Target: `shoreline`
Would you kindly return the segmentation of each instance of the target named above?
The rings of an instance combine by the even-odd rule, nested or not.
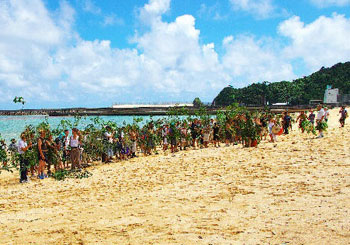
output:
[[[161,107],[151,106],[153,107],[125,108],[74,108],[52,109],[34,109],[12,110],[0,110],[0,116],[13,116],[32,115],[55,116],[61,117],[66,116],[149,116],[166,116],[171,109],[180,109],[185,108],[191,113],[193,113],[200,108],[194,107]],[[260,106],[251,106],[245,107],[249,110],[263,110],[269,108],[272,112],[279,113],[287,110],[291,113],[309,109],[316,107],[312,105],[301,105],[299,106],[270,106],[266,107]],[[224,110],[224,107],[215,107],[205,106],[208,113],[213,115],[220,110]],[[335,105],[329,105],[330,109]]]

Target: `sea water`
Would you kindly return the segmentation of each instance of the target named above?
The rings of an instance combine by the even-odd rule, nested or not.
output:
[[[51,129],[54,129],[60,124],[61,120],[68,120],[72,122],[75,121],[74,117],[59,117],[35,116],[32,115],[28,116],[0,116],[0,133],[3,139],[4,139],[8,145],[10,141],[13,137],[18,141],[20,135],[28,125],[36,126],[45,121],[46,119],[49,123]],[[132,124],[135,116],[100,116],[99,118],[105,121],[112,121],[116,123],[120,127],[126,124]],[[87,116],[81,118],[78,128],[83,128],[87,125],[91,123],[95,116]],[[150,116],[137,116],[137,118],[141,118],[144,120],[139,124],[141,125],[152,119]],[[153,120],[156,120],[160,118],[164,118],[164,116],[152,116]]]

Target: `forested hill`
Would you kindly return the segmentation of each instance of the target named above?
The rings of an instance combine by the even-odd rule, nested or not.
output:
[[[323,100],[324,93],[327,85],[332,85],[333,88],[339,88],[343,94],[350,94],[350,62],[339,63],[330,68],[325,68],[323,67],[318,71],[308,76],[294,80],[295,81],[284,81],[272,83],[267,82],[259,83],[255,83],[243,88],[238,89],[231,87],[224,88],[214,100],[213,104],[217,106],[226,106],[235,102],[247,105],[264,105],[267,101],[271,104],[276,103],[283,103],[288,102],[293,105],[304,104],[308,104],[310,100]]]

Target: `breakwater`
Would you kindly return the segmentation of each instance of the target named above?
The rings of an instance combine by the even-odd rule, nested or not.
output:
[[[74,108],[52,109],[34,109],[12,110],[0,110],[0,115],[7,116],[32,115],[59,116],[140,116],[144,115],[161,116],[168,115],[169,111],[175,108],[184,108],[190,113],[194,113],[199,108],[193,107],[171,107],[167,108],[161,107],[153,107],[131,108],[109,108]],[[306,104],[301,106],[272,106],[268,107],[256,106],[248,106],[247,108],[250,110],[263,110],[269,108],[273,112],[279,113],[287,110],[290,112],[297,112],[309,109],[314,107]],[[215,114],[219,110],[224,110],[220,107],[206,107],[207,112],[210,114]]]

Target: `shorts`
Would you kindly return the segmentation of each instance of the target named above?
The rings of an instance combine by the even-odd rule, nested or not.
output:
[[[173,146],[177,145],[176,138],[172,138],[171,141],[171,145]]]
[[[132,141],[132,146],[131,151],[132,153],[136,153],[137,149],[137,144],[135,140],[133,143]]]
[[[192,132],[191,135],[192,139],[196,139],[197,137],[197,133],[196,132]]]
[[[213,141],[218,141],[219,139],[219,135],[218,134],[214,134],[213,139],[215,140]]]
[[[38,156],[39,160],[45,161],[48,162],[48,152],[47,151],[43,151],[44,159],[42,158],[40,153],[38,153]]]

